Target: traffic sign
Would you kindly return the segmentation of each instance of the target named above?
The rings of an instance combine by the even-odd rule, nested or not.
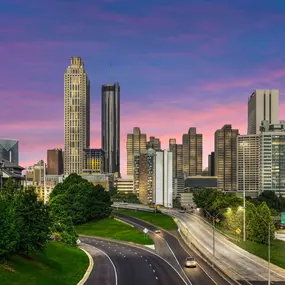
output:
[[[282,212],[281,215],[281,224],[285,224],[285,212]]]
[[[146,234],[147,234],[149,230],[146,228],[142,231]]]

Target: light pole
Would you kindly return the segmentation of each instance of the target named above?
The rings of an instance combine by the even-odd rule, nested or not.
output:
[[[211,215],[207,210],[203,209],[212,219],[212,224],[213,232],[212,236],[213,234],[213,255],[215,258],[215,220],[220,213],[221,215],[221,211],[226,209],[221,209],[215,216]],[[228,210],[231,208],[227,208]]]
[[[245,181],[245,150],[245,146],[248,145],[244,142],[241,143],[241,144],[243,151],[243,208],[245,209],[246,204],[246,200]],[[246,239],[246,214],[244,209],[243,218],[243,241],[247,240]]]

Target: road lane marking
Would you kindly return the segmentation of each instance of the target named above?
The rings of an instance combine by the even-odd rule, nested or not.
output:
[[[115,285],[118,285],[118,280],[117,271],[115,266],[113,262],[107,253],[106,253],[102,250],[96,247],[96,249],[103,253],[109,260],[111,263],[113,267],[115,275]]]

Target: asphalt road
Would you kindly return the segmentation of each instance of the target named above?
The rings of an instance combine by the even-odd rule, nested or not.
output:
[[[174,236],[162,230],[160,234],[150,234],[154,241],[156,249],[160,255],[161,255],[170,262],[173,266],[177,265],[179,271],[179,268],[184,271],[188,279],[188,284],[198,285],[199,284],[210,284],[228,285],[231,284],[227,281],[220,275],[207,263],[196,253],[192,250],[180,239],[179,240]],[[125,220],[131,223],[135,226],[141,229],[146,228],[152,231],[154,231],[158,228],[135,218],[123,215],[119,213],[115,213],[116,216]],[[198,263],[198,266],[195,268],[185,268],[184,265],[185,259],[189,256],[193,256]],[[172,257],[174,253],[176,259]]]
[[[146,250],[136,247],[99,239],[92,238],[80,237],[81,242],[92,246],[102,251],[110,258],[107,267],[103,266],[103,269],[110,272],[110,268],[113,267],[113,271],[117,277],[117,284],[113,281],[112,285],[180,285],[185,285],[185,283],[176,271],[165,261],[158,256]],[[108,276],[105,276],[104,280],[96,283],[97,277],[90,276],[88,285],[95,284],[106,285],[110,285]],[[94,269],[102,260],[95,258],[94,261]],[[103,258],[104,265],[108,260]],[[94,271],[94,276],[97,274]]]
[[[268,276],[267,264],[263,265],[255,261],[253,256],[246,251],[237,246],[228,240],[221,234],[216,231],[215,235],[216,239],[215,246],[216,257],[225,264],[231,268],[241,276],[240,282],[243,284],[267,284]],[[184,224],[199,243],[211,254],[213,245],[212,228],[201,220],[201,219],[193,215],[177,213],[172,213],[171,215],[178,218]],[[285,284],[285,275],[279,273],[272,270],[271,275],[272,284]]]

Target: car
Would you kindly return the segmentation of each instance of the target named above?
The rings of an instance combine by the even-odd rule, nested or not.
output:
[[[158,229],[156,229],[155,232],[157,234],[161,233],[162,232]]]
[[[187,257],[185,261],[185,267],[196,267],[197,265],[197,264],[194,258],[192,257]]]

